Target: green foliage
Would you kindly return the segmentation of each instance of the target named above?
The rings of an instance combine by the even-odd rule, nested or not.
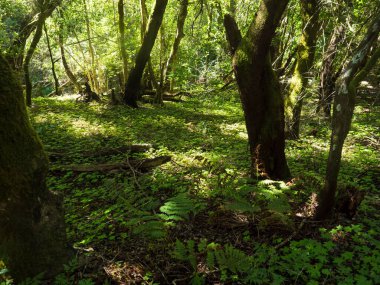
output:
[[[200,211],[205,207],[204,203],[198,202],[194,200],[185,193],[181,193],[171,198],[166,201],[164,205],[160,207],[160,211],[164,214],[160,215],[160,217],[165,220],[171,220],[175,221],[182,220],[187,220],[190,218],[190,214],[196,215]]]

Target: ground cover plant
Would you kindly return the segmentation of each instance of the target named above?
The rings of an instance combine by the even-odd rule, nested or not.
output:
[[[193,0],[108,0],[0,0],[0,284],[380,284],[379,229],[379,169],[380,11],[379,0]]]
[[[237,96],[227,92],[220,94],[201,94],[182,103],[167,103],[163,108],[147,104],[139,111],[125,107],[97,104],[76,103],[74,95],[55,98],[38,98],[31,111],[32,121],[50,157],[49,187],[64,194],[65,217],[69,241],[77,251],[77,255],[66,267],[66,272],[56,277],[54,284],[102,284],[125,283],[160,284],[208,284],[220,282],[227,284],[321,284],[375,284],[379,282],[380,255],[378,211],[379,190],[378,147],[376,135],[378,106],[364,101],[359,105],[345,152],[340,178],[345,187],[355,187],[367,193],[353,222],[340,215],[333,220],[324,223],[313,221],[310,217],[315,208],[315,194],[322,186],[328,145],[326,141],[328,127],[325,122],[312,121],[305,126],[303,139],[287,142],[288,161],[294,178],[286,183],[268,180],[258,181],[246,178],[249,163],[245,129]],[[61,171],[60,167],[73,164],[90,164],[131,159],[134,155],[140,157],[171,156],[171,161],[146,173],[117,170],[109,172],[77,172],[69,170]],[[148,143],[153,145],[148,152],[134,154],[122,153],[98,157],[94,155],[98,150],[136,143]],[[315,135],[310,132],[319,123],[319,132]],[[24,284],[39,284],[37,278]]]

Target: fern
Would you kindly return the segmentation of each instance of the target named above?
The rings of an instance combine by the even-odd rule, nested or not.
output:
[[[243,252],[242,251],[237,249],[230,245],[226,245],[224,249],[225,250],[221,250],[215,251],[215,255],[216,261],[217,261],[220,268],[225,270],[227,269],[232,272],[236,274],[237,273],[243,273],[247,272],[250,266],[250,261],[248,256]]]
[[[185,261],[189,262],[193,269],[194,270],[198,269],[197,268],[197,259],[195,251],[195,244],[194,240],[188,240],[186,244],[177,239],[176,241],[175,248],[172,254],[174,258],[179,259],[177,260]]]
[[[181,193],[176,196],[169,199],[164,205],[160,207],[160,210],[163,214],[160,215],[161,218],[165,220],[172,220],[174,221],[187,220],[190,218],[190,214],[194,214],[194,215],[204,208],[204,204],[191,199],[186,193]]]

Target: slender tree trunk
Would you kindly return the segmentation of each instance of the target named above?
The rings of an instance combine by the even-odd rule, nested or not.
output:
[[[27,106],[31,106],[32,102],[32,83],[30,78],[29,69],[30,62],[35,50],[42,35],[42,31],[45,19],[45,17],[41,13],[38,18],[38,20],[36,30],[29,48],[27,52],[23,63],[24,77],[26,89],[26,102]]]
[[[27,277],[33,277],[41,272],[45,272],[44,277],[48,278],[53,276],[61,270],[63,264],[69,261],[70,250],[67,246],[63,211],[62,206],[62,197],[47,190],[45,179],[48,171],[48,161],[38,137],[32,128],[28,119],[21,87],[19,83],[4,58],[0,54],[0,126],[0,135],[1,141],[0,156],[0,250],[2,257],[14,280],[18,284]]]
[[[81,92],[81,86],[78,82],[77,78],[76,77],[71,70],[66,58],[64,46],[64,38],[63,19],[64,21],[63,11],[59,10],[59,15],[61,19],[61,21],[59,25],[59,29],[58,38],[60,48],[62,64],[63,64],[65,72],[68,77],[74,86],[77,92]]]
[[[319,11],[319,0],[300,0],[303,26],[303,30],[300,41],[298,45],[297,57],[297,61],[291,81],[290,88],[285,100],[286,120],[286,129],[287,137],[293,139],[298,139],[299,137],[300,120],[302,107],[307,85],[308,78],[308,74],[314,62],[315,46],[317,37],[317,33],[319,29],[318,21]]]
[[[100,91],[97,69],[98,66],[96,58],[95,51],[92,41],[92,38],[91,27],[88,13],[87,0],[83,0],[85,18],[87,35],[88,39],[90,57],[91,61],[90,62],[91,66],[90,79],[90,83],[92,90],[93,90],[97,93],[101,92]]]
[[[170,80],[169,76],[173,70],[173,66],[179,49],[180,43],[182,39],[185,35],[183,29],[184,31],[184,26],[188,11],[188,7],[189,1],[187,0],[181,0],[180,4],[180,8],[177,20],[177,29],[176,34],[171,51],[163,72],[163,84],[164,88],[162,88],[166,91],[170,89]]]
[[[127,83],[125,89],[125,93],[124,102],[128,105],[137,108],[137,99],[140,92],[140,84],[143,72],[146,65],[149,59],[151,50],[152,50],[159,28],[160,28],[168,0],[156,0],[155,6],[151,17],[148,26],[143,42],[137,55],[135,65],[132,69],[129,75]]]
[[[333,64],[336,56],[338,52],[338,46],[342,39],[344,35],[344,25],[340,25],[334,28],[334,29],[327,48],[323,58],[322,69],[320,75],[320,83],[319,96],[318,111],[322,108],[326,118],[331,118],[331,106],[333,99],[333,94],[335,90],[335,82],[337,78],[333,70]]]
[[[55,93],[56,95],[60,95],[62,94],[59,88],[59,83],[55,70],[55,64],[51,48],[50,41],[46,27],[46,25],[44,22],[44,29],[47,45],[51,62],[52,68],[52,74],[54,79]]]
[[[251,153],[252,177],[279,179],[286,179],[291,175],[285,158],[284,113],[284,103],[281,94],[278,80],[272,69],[269,52],[269,48],[277,26],[289,0],[262,0],[254,20],[250,26],[247,34],[243,39],[234,19],[229,15],[225,16],[224,23],[233,59],[234,70],[238,85],[243,108]]]
[[[128,74],[128,61],[127,57],[125,41],[126,41],[125,36],[124,14],[124,4],[123,0],[119,0],[118,3],[119,26],[120,40],[120,45],[121,55],[123,66],[123,86],[124,86],[127,80]]]
[[[60,0],[56,1],[53,1],[45,3],[46,5],[42,7],[35,25],[36,26],[36,30],[29,48],[25,56],[23,64],[24,75],[26,88],[26,102],[27,106],[31,106],[32,102],[32,84],[30,78],[29,72],[29,68],[30,62],[35,50],[42,35],[43,27],[45,21],[53,12],[58,5],[60,5]]]
[[[372,47],[376,44],[380,29],[380,14],[377,19],[370,25],[367,34],[361,42],[347,66],[343,71],[337,82],[336,94],[334,100],[334,106],[332,122],[332,130],[329,155],[327,163],[327,168],[324,188],[321,191],[319,197],[319,204],[316,215],[316,219],[321,220],[331,216],[335,202],[335,196],[337,185],[337,180],[340,167],[343,145],[350,128],[352,118],[355,105],[356,88],[375,64],[380,56],[380,48],[379,46],[368,60],[368,55]]]

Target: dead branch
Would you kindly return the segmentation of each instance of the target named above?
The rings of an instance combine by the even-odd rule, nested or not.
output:
[[[129,160],[121,162],[112,162],[100,164],[90,165],[81,165],[75,164],[62,166],[52,169],[58,171],[64,171],[87,172],[92,172],[96,171],[103,172],[107,172],[113,170],[118,170],[118,169],[127,171],[132,169],[136,171],[136,170],[141,171],[146,171],[153,168],[161,165],[170,161],[172,157],[168,156],[162,156],[150,159],[134,160]]]

